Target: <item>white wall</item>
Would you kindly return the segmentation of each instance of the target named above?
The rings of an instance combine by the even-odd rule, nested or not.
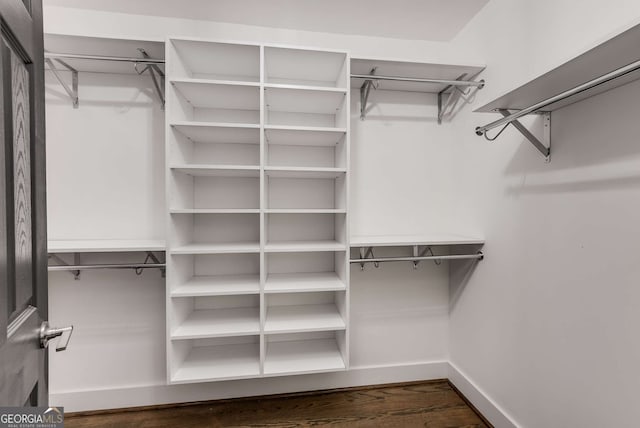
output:
[[[68,411],[177,402],[446,377],[448,354],[448,267],[423,262],[416,271],[409,263],[352,269],[351,296],[351,371],[347,373],[165,387],[164,320],[164,282],[154,270],[137,277],[131,272],[84,272],[79,282],[65,272],[50,274],[50,316],[52,324],[74,324],[76,329],[67,353],[51,353],[51,401]],[[158,124],[163,119],[145,78],[80,74],[80,108],[74,111],[50,75],[47,85],[49,196],[51,236],[59,239],[106,238],[157,238],[163,216],[157,193],[165,188],[161,177],[164,160],[155,152],[165,144]],[[454,197],[451,148],[451,125],[437,126],[435,96],[379,92],[370,94],[373,107],[366,121],[359,121],[358,96],[352,97],[352,234],[425,233],[450,229]],[[457,55],[438,44],[290,31],[172,19],[87,12],[68,20],[66,14],[75,11],[47,8],[45,26],[48,32],[116,37],[125,34],[141,39],[162,38],[167,34],[309,45],[330,48],[351,48],[363,55],[432,59],[446,56],[453,62]],[[93,188],[117,186],[119,192],[91,193]],[[110,259],[94,258],[85,261],[105,262]],[[86,199],[77,199],[76,186]],[[134,255],[122,255],[127,260],[136,260]]]
[[[496,115],[464,112],[456,119],[456,163],[459,224],[485,232],[487,257],[465,281],[452,283],[450,328],[451,362],[521,427],[636,427],[640,412],[636,400],[640,382],[640,342],[634,329],[640,322],[638,279],[640,275],[636,242],[640,237],[640,147],[637,136],[639,81],[552,113],[552,161],[546,165],[537,151],[512,127],[492,144],[474,135],[473,129],[494,119]],[[638,21],[640,6],[638,1],[536,1],[492,0],[454,43],[482,52],[487,61],[486,86],[474,108],[544,72]],[[532,129],[540,131],[540,123],[534,118]]]

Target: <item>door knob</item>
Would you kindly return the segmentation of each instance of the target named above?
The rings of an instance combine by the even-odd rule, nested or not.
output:
[[[40,328],[40,348],[46,348],[51,340],[57,337],[62,337],[56,347],[56,352],[58,352],[66,350],[74,327],[70,326],[61,328],[52,328],[47,321],[44,321]]]

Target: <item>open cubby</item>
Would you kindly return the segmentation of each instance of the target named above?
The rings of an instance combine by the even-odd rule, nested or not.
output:
[[[233,84],[226,82],[213,82],[201,80],[183,79],[170,80],[168,87],[174,101],[171,108],[172,120],[179,121],[227,123],[260,124],[260,86],[256,84]]]
[[[199,122],[180,122],[172,125],[171,130],[175,142],[170,147],[170,157],[175,164],[194,165],[228,165],[251,166],[260,167],[260,142],[259,127],[250,125],[236,126],[229,124],[203,124]]]
[[[260,334],[260,308],[258,295],[230,295],[228,296],[204,296],[175,298],[172,302],[171,320],[174,326],[171,332],[171,339],[176,340]]]
[[[228,337],[205,339],[179,340],[173,341],[169,344],[171,365],[169,377],[172,383],[187,383],[237,379],[258,377],[260,373],[260,339],[258,335]]]
[[[266,187],[267,209],[337,209],[346,208],[346,183],[345,174],[341,174],[336,178],[311,178],[314,174],[302,172],[287,175],[286,173],[267,176],[266,181]]]
[[[265,129],[266,153],[266,167],[311,167],[346,168],[346,155],[345,132],[338,129],[329,131],[317,129],[285,127],[274,127]]]
[[[332,244],[346,246],[345,224],[346,218],[345,214],[314,214],[305,213],[301,214],[266,214],[266,242],[265,247],[267,251],[273,248],[282,248],[289,244],[313,247],[324,244]]]
[[[289,333],[332,330],[346,330],[346,293],[342,291],[325,291],[323,292],[295,293],[284,293],[270,294],[266,296],[266,312],[264,326],[265,333]]]
[[[172,298],[206,296],[260,294],[260,254],[252,254],[204,254],[194,255],[184,254],[170,255],[173,268],[171,274],[171,287],[169,291]]]
[[[235,177],[213,176],[194,176],[177,169],[169,176],[169,205],[171,209],[260,209],[260,177]]]
[[[274,376],[288,374],[296,374],[315,373],[342,370],[347,368],[346,343],[346,335],[344,331],[325,331],[321,332],[311,332],[291,334],[271,334],[265,336],[265,342],[264,376]]]
[[[241,252],[258,252],[260,243],[260,219],[258,214],[195,214],[191,215],[171,215],[169,233],[174,244],[173,253],[186,253],[192,251],[196,253],[205,253],[208,248],[210,253],[221,252],[234,252],[234,249]]]
[[[170,62],[169,75],[179,77],[236,81],[260,82],[260,46],[225,43],[213,43],[208,41],[172,39],[170,43]]]
[[[265,47],[265,82],[273,84],[298,85],[343,88],[348,87],[348,78],[347,74],[348,60],[347,55],[343,52],[320,51],[275,47]]]
[[[347,91],[332,89],[302,89],[285,87],[265,86],[265,125],[272,125],[299,126],[330,128],[344,128],[348,119]]]
[[[345,291],[347,286],[347,272],[348,264],[343,251],[331,252],[272,253],[266,254],[266,267],[267,271],[264,289],[264,293],[283,293],[325,291]]]

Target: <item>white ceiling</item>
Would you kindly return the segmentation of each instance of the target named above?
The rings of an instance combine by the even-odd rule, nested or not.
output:
[[[489,0],[44,0],[44,6],[58,6],[126,13],[206,20],[300,30],[433,41],[450,41]]]

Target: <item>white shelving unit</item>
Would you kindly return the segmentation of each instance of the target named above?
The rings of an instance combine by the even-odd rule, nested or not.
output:
[[[349,174],[349,55],[343,52],[186,39],[169,39],[166,46],[167,70],[167,224],[167,368],[169,383],[184,383],[342,370],[348,368],[349,300],[348,178]]]

